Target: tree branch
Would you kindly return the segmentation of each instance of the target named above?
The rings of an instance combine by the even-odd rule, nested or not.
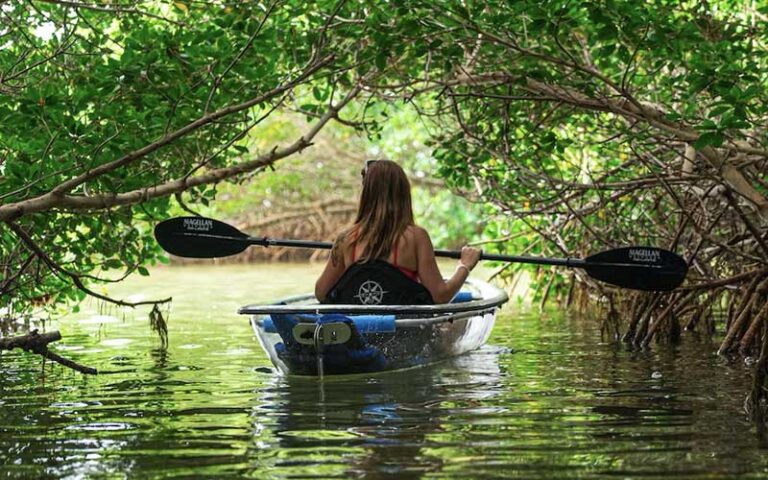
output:
[[[150,187],[122,193],[85,196],[62,195],[57,198],[55,202],[42,204],[33,199],[17,204],[13,211],[20,209],[26,214],[47,210],[51,208],[62,208],[74,210],[85,210],[106,209],[117,206],[131,205],[145,202],[151,199],[167,196],[201,185],[214,183],[262,168],[267,167],[279,160],[301,151],[311,145],[311,141],[326,124],[337,115],[338,111],[346,105],[361,91],[361,87],[356,86],[337,105],[331,106],[316,124],[304,135],[287,147],[280,149],[276,147],[270,152],[253,160],[226,167],[210,170],[203,174],[173,180]],[[3,215],[3,207],[0,205],[0,220],[8,221]]]
[[[97,369],[85,366],[56,354],[48,349],[48,344],[62,339],[62,337],[59,331],[48,332],[40,334],[37,330],[33,330],[32,332],[26,335],[18,336],[7,338],[0,338],[0,350],[10,350],[18,348],[35,353],[82,373],[94,375],[98,373]]]
[[[79,275],[68,271],[55,262],[40,248],[23,228],[12,222],[5,222],[9,227],[22,241],[28,248],[32,252],[39,258],[53,271],[70,279],[77,288],[89,295],[107,302],[122,306],[134,307],[142,305],[155,305],[163,303],[167,303],[171,301],[171,297],[165,299],[153,301],[129,302],[121,300],[117,300],[93,291],[86,287],[82,281]]]
[[[161,139],[146,146],[130,153],[117,160],[97,166],[72,179],[65,181],[47,193],[31,199],[0,206],[0,221],[12,221],[26,214],[36,212],[48,210],[59,205],[66,193],[87,181],[126,165],[166,146],[194,131],[219,119],[247,109],[282,93],[294,87],[321,68],[331,63],[334,59],[334,55],[328,55],[312,65],[291,81],[259,96],[239,104],[229,106],[204,116],[165,136]]]

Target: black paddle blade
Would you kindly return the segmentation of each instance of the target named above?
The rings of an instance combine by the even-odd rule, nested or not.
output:
[[[248,236],[228,224],[204,217],[178,217],[163,221],[155,226],[154,234],[156,239],[163,249],[169,253],[182,257],[201,258],[211,258],[227,256],[242,252],[249,246]]]
[[[586,258],[584,268],[590,276],[602,281],[625,288],[648,291],[669,291],[680,285],[685,278],[689,266],[682,257],[670,251],[652,247],[626,247],[596,254]]]

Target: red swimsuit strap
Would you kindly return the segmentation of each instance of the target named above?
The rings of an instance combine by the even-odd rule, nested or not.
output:
[[[398,266],[397,261],[398,255],[398,251],[399,239],[400,238],[396,239],[394,247],[393,266],[400,270],[400,271],[413,280],[417,280],[418,276],[418,271],[416,270],[409,269],[405,267]]]
[[[414,270],[403,267],[398,266],[398,254],[399,238],[395,240],[393,257],[393,261],[392,265],[398,269],[402,272],[407,276],[413,280],[417,280],[418,276],[417,270]],[[358,238],[358,225],[351,232],[354,236],[352,243],[351,262],[354,263],[356,259],[356,246]]]

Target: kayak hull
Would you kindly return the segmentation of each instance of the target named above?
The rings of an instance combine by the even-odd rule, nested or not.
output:
[[[279,371],[284,374],[314,376],[371,373],[415,367],[435,362],[474,350],[486,342],[493,328],[498,308],[507,301],[507,294],[497,287],[484,282],[469,279],[462,294],[464,301],[443,305],[397,306],[321,305],[311,296],[294,297],[274,305],[253,305],[241,308],[239,313],[251,315],[250,322],[260,344]]]

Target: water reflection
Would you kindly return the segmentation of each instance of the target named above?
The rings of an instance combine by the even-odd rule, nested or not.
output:
[[[444,422],[450,422],[453,416],[471,417],[476,422],[482,415],[498,413],[503,407],[484,407],[483,402],[499,393],[502,373],[498,361],[502,348],[487,346],[479,350],[455,359],[424,367],[376,375],[319,380],[299,377],[270,377],[260,396],[259,403],[253,414],[254,442],[249,455],[258,458],[270,457],[272,461],[262,462],[249,473],[254,477],[270,472],[279,477],[296,475],[359,476],[395,475],[399,478],[415,478],[427,472],[439,472],[445,463],[442,457],[423,451],[431,436],[446,432]]]

